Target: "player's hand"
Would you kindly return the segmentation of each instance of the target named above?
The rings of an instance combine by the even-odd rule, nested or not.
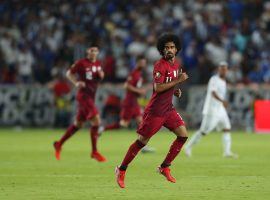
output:
[[[82,88],[86,87],[86,86],[85,82],[79,81],[77,82],[76,82],[75,86],[78,88]]]
[[[146,90],[144,89],[140,89],[140,96],[145,96],[146,94]]]
[[[175,97],[180,98],[182,93],[180,89],[178,89],[174,91],[174,96],[177,96]]]
[[[101,70],[100,70],[97,72],[100,79],[103,80],[105,76],[104,72]]]
[[[178,79],[179,83],[180,83],[188,79],[188,75],[185,73],[179,73]]]
[[[226,101],[224,101],[222,102],[224,107],[227,108],[228,106],[228,102]]]

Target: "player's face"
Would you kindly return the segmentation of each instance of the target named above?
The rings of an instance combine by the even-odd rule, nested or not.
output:
[[[222,78],[225,78],[228,70],[228,68],[225,64],[224,66],[220,66],[219,69],[219,73]]]
[[[96,59],[99,53],[99,49],[96,47],[92,47],[87,49],[87,54],[90,59]]]
[[[164,57],[167,59],[171,59],[175,57],[177,50],[175,44],[173,42],[169,42],[165,44],[164,51]]]
[[[137,61],[137,65],[141,68],[145,68],[147,64],[147,63],[146,59],[141,59]]]

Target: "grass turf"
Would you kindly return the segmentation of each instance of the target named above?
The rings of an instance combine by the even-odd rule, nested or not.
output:
[[[129,167],[126,177],[126,189],[120,189],[115,182],[114,171],[115,166],[119,164],[131,142],[136,138],[134,131],[113,131],[105,133],[101,138],[99,144],[100,150],[109,160],[105,163],[98,163],[90,158],[88,130],[82,130],[71,138],[64,146],[61,161],[56,161],[53,155],[52,142],[60,137],[64,130],[41,129],[25,129],[19,132],[12,129],[0,129],[0,200],[33,199],[37,200],[42,199],[129,199],[170,199],[193,200],[198,199],[217,200],[233,200],[249,199],[264,200],[270,197],[270,135],[264,135],[248,134],[237,132],[233,134],[233,150],[239,154],[240,158],[235,160],[222,158],[221,135],[213,133],[203,139],[199,145],[193,149],[193,157],[189,159],[184,156],[183,151],[176,159],[171,167],[172,173],[177,178],[177,184],[166,182],[165,178],[156,173],[156,168],[164,158],[174,137],[170,132],[162,131],[154,136],[149,144],[157,149],[157,153],[149,154],[140,154]]]

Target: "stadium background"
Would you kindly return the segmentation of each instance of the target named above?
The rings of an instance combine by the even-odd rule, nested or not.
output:
[[[105,185],[105,190],[119,199],[132,198],[137,199],[149,194],[149,199],[175,199],[181,193],[185,199],[237,199],[241,197],[249,199],[265,199],[270,195],[266,188],[269,183],[269,173],[266,169],[269,164],[269,138],[265,135],[246,134],[253,133],[254,113],[254,100],[259,99],[270,99],[270,2],[261,0],[238,1],[234,0],[223,1],[209,0],[159,0],[155,1],[147,0],[93,0],[89,1],[81,0],[28,1],[4,0],[0,3],[0,138],[0,159],[1,165],[0,184],[2,199],[25,199],[24,195],[29,199],[68,199],[103,198],[103,190],[92,185]],[[180,37],[183,49],[177,57],[190,78],[181,88],[184,96],[179,100],[174,99],[174,104],[182,115],[191,131],[199,126],[207,81],[214,72],[219,61],[226,60],[229,64],[229,113],[235,133],[234,142],[236,150],[242,157],[238,162],[225,161],[218,157],[219,153],[213,149],[219,149],[217,142],[219,136],[214,135],[196,152],[202,157],[197,160],[188,160],[181,157],[178,164],[187,169],[186,174],[178,171],[178,176],[182,177],[186,186],[172,189],[169,197],[164,195],[170,187],[163,185],[167,190],[154,196],[149,188],[146,194],[140,192],[150,186],[147,179],[139,190],[130,190],[124,198],[111,188],[114,184],[110,173],[105,166],[100,167],[96,164],[86,162],[81,145],[87,137],[76,137],[73,142],[68,143],[65,163],[57,164],[53,162],[51,143],[64,129],[70,121],[75,110],[74,92],[71,85],[65,78],[65,72],[74,60],[84,57],[86,47],[94,41],[100,45],[100,56],[106,76],[97,95],[97,103],[101,111],[104,123],[109,123],[117,119],[120,101],[124,94],[122,86],[129,72],[133,69],[136,56],[144,54],[149,62],[144,77],[149,90],[146,100],[141,98],[141,104],[145,105],[151,93],[152,63],[160,57],[155,46],[156,38],[165,31],[172,31]],[[111,154],[111,169],[120,160],[129,142],[135,137],[134,130],[128,131],[128,137],[124,130],[105,135],[101,142],[102,148]],[[94,172],[97,168],[108,177],[106,184],[94,178],[95,182],[82,179],[89,175],[89,165]],[[169,136],[162,134],[152,143],[160,151],[150,159],[154,161],[160,152],[166,151],[164,142]],[[89,194],[83,190],[75,191],[66,179],[72,182],[78,182],[95,189]],[[159,188],[158,181],[150,175],[149,180],[155,181],[153,187],[161,192],[164,188]],[[55,191],[54,185],[60,188],[61,184],[66,185],[66,190]],[[139,160],[140,165],[148,168],[149,162],[145,160]],[[44,189],[37,184],[39,176],[43,179]],[[138,182],[130,183],[129,187],[137,188]],[[78,167],[74,163],[83,166],[78,173],[74,169]],[[123,144],[118,141],[125,141],[125,148],[120,150]],[[220,171],[212,171],[212,164]],[[135,167],[136,172],[141,175],[140,169]],[[148,177],[149,171],[145,171],[143,175]],[[54,198],[53,192],[60,196]],[[219,192],[223,192],[224,196],[219,196]],[[232,173],[229,169],[237,169]],[[204,167],[198,169],[199,164]],[[52,184],[51,179],[57,182]],[[188,175],[195,172],[194,176]]]
[[[270,13],[270,3],[266,1],[167,1],[151,1],[147,0],[131,1],[116,1],[49,1],[49,3],[42,1],[1,1],[0,6],[1,18],[0,33],[0,54],[1,66],[0,70],[1,92],[1,118],[0,123],[4,125],[53,125],[55,97],[65,99],[55,103],[60,107],[68,107],[70,89],[64,78],[67,68],[77,59],[85,56],[85,48],[93,42],[99,44],[101,50],[100,59],[102,60],[106,76],[103,86],[105,91],[100,98],[99,107],[103,110],[108,97],[116,92],[106,89],[112,84],[116,84],[121,90],[121,85],[134,65],[135,56],[143,54],[147,57],[149,63],[145,75],[145,83],[151,83],[153,62],[159,58],[155,45],[157,36],[166,31],[172,31],[181,37],[183,49],[178,57],[184,69],[190,76],[189,81],[182,86],[184,93],[183,99],[174,103],[187,118],[191,127],[196,127],[201,119],[200,112],[201,107],[193,103],[199,100],[201,106],[204,96],[191,93],[191,88],[196,85],[205,85],[214,72],[219,61],[227,60],[230,65],[228,80],[232,88],[239,89],[236,96],[232,94],[230,110],[232,121],[236,127],[243,128],[252,123],[252,105],[255,98],[262,98],[269,99],[270,67],[269,47]],[[44,94],[49,100],[40,99],[35,95],[46,88],[54,92],[54,96],[48,98],[49,94]],[[33,122],[35,117],[41,118],[40,122]],[[117,93],[118,97],[122,97],[123,93]],[[42,120],[47,114],[47,120]],[[62,108],[68,110],[73,110],[69,108]],[[71,111],[62,111],[68,113]]]

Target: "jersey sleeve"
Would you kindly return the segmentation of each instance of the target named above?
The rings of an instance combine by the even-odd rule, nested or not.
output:
[[[162,66],[163,65],[157,64],[154,65],[153,75],[153,79],[155,83],[163,83],[165,78],[165,71]]]
[[[127,80],[126,78],[126,82],[129,84],[132,84],[133,78],[132,74],[129,74]]]
[[[217,92],[217,84],[214,78],[211,78],[209,82],[209,87],[208,88],[210,92],[214,92],[213,91]]]
[[[81,61],[79,60],[77,61],[71,66],[70,71],[72,74],[78,73],[80,69],[81,65]]]

